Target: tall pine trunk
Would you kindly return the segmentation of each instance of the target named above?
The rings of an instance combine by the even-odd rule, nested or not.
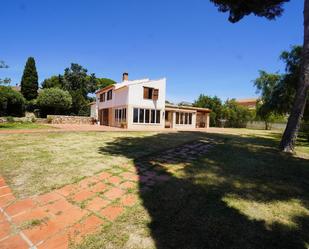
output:
[[[298,85],[293,105],[288,121],[287,126],[282,137],[280,144],[280,150],[287,152],[293,152],[294,148],[297,137],[298,132],[303,115],[306,103],[306,99],[308,94],[309,84],[309,0],[305,0],[304,7],[304,40],[302,60],[301,70],[301,74]]]

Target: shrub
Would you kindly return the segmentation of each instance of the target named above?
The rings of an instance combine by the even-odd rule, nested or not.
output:
[[[8,116],[7,118],[6,116],[6,119],[8,123],[12,123],[15,122],[14,118],[12,116]]]
[[[11,87],[5,86],[0,86],[0,116],[14,116],[19,117],[24,115],[25,107],[25,100],[21,93],[14,91]]]
[[[37,104],[40,109],[40,112],[41,116],[46,117],[47,114],[63,114],[70,109],[70,108],[72,104],[72,98],[69,92],[58,88],[47,88],[49,89],[44,89],[40,92],[38,97],[37,100]]]
[[[227,121],[227,125],[225,126],[236,128],[245,128],[248,121],[253,120],[254,116],[254,113],[252,112],[246,107],[240,105],[233,99],[226,101],[226,102],[223,107],[223,115]]]

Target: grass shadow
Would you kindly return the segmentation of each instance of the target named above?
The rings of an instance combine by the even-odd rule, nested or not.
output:
[[[277,214],[284,210],[275,210],[278,206],[273,204],[296,200],[303,209],[308,211],[309,189],[309,161],[279,152],[276,147],[277,142],[275,136],[260,137],[182,132],[176,133],[161,133],[147,137],[121,137],[100,148],[100,153],[105,154],[121,155],[132,159],[139,177],[139,194],[147,211],[151,218],[149,226],[156,248],[255,248],[308,248],[309,240],[309,217],[308,212],[299,212],[297,208],[290,216],[291,221],[294,225],[288,224],[277,218]],[[212,140],[213,147],[205,154],[203,150],[196,154],[194,146],[190,147],[190,143],[171,150],[176,141],[181,144],[183,136],[192,136],[192,140],[199,140],[203,143]],[[273,214],[269,219],[255,218],[259,211],[254,209],[255,203],[267,206]],[[240,201],[244,201],[247,206],[241,208]],[[231,198],[236,203],[228,202],[227,198]],[[160,148],[161,153],[152,153]],[[251,213],[245,213],[251,209]]]

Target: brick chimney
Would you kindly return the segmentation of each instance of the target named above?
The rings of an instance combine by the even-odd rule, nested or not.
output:
[[[122,76],[122,81],[128,81],[129,80],[128,75],[127,71],[126,73],[125,71]]]

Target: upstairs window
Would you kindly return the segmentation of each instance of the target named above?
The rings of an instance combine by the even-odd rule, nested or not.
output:
[[[101,94],[100,95],[100,102],[104,102],[105,100],[105,92]]]
[[[107,93],[107,101],[112,99],[112,90],[109,90]]]
[[[143,90],[144,91],[143,94],[144,99],[147,99],[158,100],[159,90],[154,88],[146,87],[144,87]]]

